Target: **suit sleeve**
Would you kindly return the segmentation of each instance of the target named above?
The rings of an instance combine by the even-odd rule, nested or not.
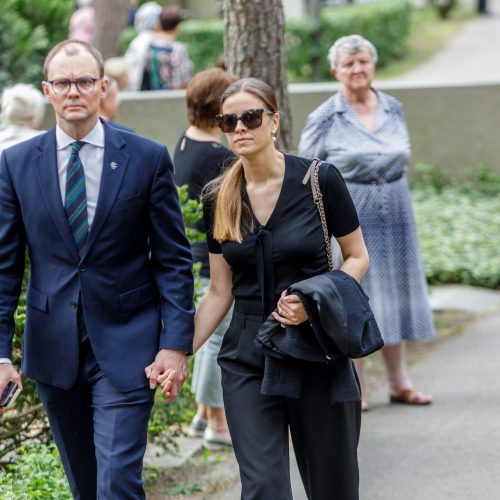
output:
[[[159,349],[177,349],[192,354],[192,343],[194,331],[194,308],[193,297],[194,285],[192,271],[192,259],[189,242],[186,237],[176,188],[173,175],[173,166],[167,150],[163,147],[160,154],[152,185],[149,206],[149,228],[151,255],[154,273],[154,278],[161,296],[161,315],[163,324]]]
[[[5,152],[0,159],[0,358],[11,358],[12,348],[12,339],[15,328],[14,313],[18,304],[24,271],[26,242],[21,210],[8,170]]]

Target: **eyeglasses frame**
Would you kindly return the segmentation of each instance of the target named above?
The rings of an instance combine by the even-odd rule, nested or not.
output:
[[[71,90],[71,86],[74,84],[77,91],[82,95],[88,95],[95,90],[95,83],[99,80],[103,80],[101,78],[90,77],[80,78],[81,79],[72,80],[64,78],[61,78],[45,81],[50,84],[54,93],[54,94],[62,96],[67,96]],[[69,82],[69,85],[67,91],[62,93],[57,92],[54,87],[54,83],[61,80]],[[93,86],[91,90],[87,91],[82,91],[77,83],[82,79],[87,80],[92,80]]]
[[[262,126],[262,118],[264,113],[268,115],[273,115],[277,113],[265,108],[251,108],[246,110],[240,115],[236,115],[236,113],[222,113],[215,116],[215,119],[219,127],[224,133],[231,133],[235,132],[237,126],[239,121],[241,121],[241,117],[246,113],[250,111],[262,111],[261,119],[261,123],[256,127],[248,130],[254,130]],[[236,116],[236,122],[235,127],[232,131],[224,132],[221,126],[224,115],[232,115]],[[221,119],[221,125],[217,120]],[[245,128],[249,128],[242,122]]]

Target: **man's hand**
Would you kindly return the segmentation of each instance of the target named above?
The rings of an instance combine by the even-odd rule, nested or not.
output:
[[[177,397],[184,382],[188,375],[187,355],[182,351],[170,349],[161,349],[158,353],[153,363],[145,368],[145,372],[150,384],[150,388],[155,389],[163,380],[162,393],[165,397],[165,402],[168,403]],[[160,380],[158,379],[163,375]]]
[[[10,380],[11,381],[16,382],[22,390],[21,377],[12,364],[8,363],[0,363],[0,395]],[[0,414],[6,410],[1,408],[0,408]]]

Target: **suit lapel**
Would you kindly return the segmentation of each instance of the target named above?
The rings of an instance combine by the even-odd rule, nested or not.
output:
[[[129,155],[122,149],[125,145],[125,142],[120,134],[110,126],[103,122],[105,133],[105,143],[103,167],[96,210],[84,256],[89,252],[104,224],[115,201],[124,178],[129,160]]]
[[[40,189],[42,193],[45,203],[52,219],[61,237],[76,261],[79,261],[79,255],[70,230],[64,210],[59,183],[55,133],[55,128],[52,128],[45,136],[40,143],[38,154],[33,160],[36,166],[36,171]]]

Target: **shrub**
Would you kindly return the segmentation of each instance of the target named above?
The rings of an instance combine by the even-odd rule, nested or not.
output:
[[[188,45],[190,58],[192,59],[196,73],[197,72],[214,66],[219,56],[224,53],[223,38],[224,29],[222,20],[190,20],[181,24],[181,29],[178,39]]]
[[[287,45],[288,63],[288,75],[290,81],[307,81],[331,78],[326,57],[329,47],[339,37],[349,34],[357,33],[364,36],[374,43],[379,53],[379,64],[383,65],[392,60],[404,56],[406,49],[406,40],[409,32],[410,6],[407,0],[382,0],[380,2],[323,9],[320,22],[316,23],[308,18],[289,20],[286,26],[285,41]],[[222,20],[190,20],[182,23],[179,40],[188,44],[189,54],[194,64],[194,73],[213,66],[223,51],[224,25]],[[132,39],[135,31],[128,27],[120,37],[120,44],[124,51]]]
[[[5,471],[0,474],[0,483],[1,499],[6,500],[31,500],[35,499],[52,500],[71,500],[72,498],[58,452],[54,445],[37,445],[20,449],[13,462],[6,466]]]
[[[69,19],[73,6],[72,0],[38,0],[34,2],[30,0],[3,0],[2,5],[2,14],[0,18],[0,91],[6,86],[19,82],[32,83],[38,86],[43,77],[43,62],[48,49],[52,45],[66,38]]]
[[[500,289],[500,254],[497,250],[500,246],[500,176],[484,166],[477,167],[475,179],[470,182],[455,183],[442,174],[436,174],[439,170],[426,165],[423,180],[412,186],[414,208],[426,276],[430,283],[458,283]]]

